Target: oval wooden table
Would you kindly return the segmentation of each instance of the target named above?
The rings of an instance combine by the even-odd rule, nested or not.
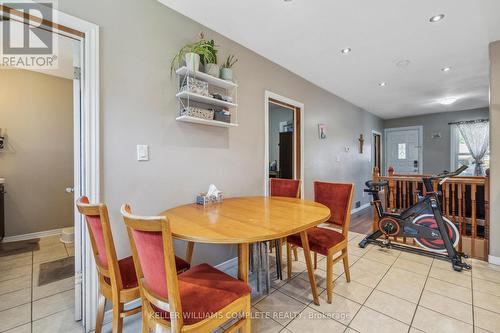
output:
[[[312,264],[306,230],[328,220],[330,216],[330,210],[326,206],[312,201],[293,198],[277,197],[241,197],[226,199],[221,203],[204,206],[193,204],[189,204],[173,208],[161,213],[169,219],[173,237],[189,242],[186,257],[189,263],[192,257],[194,243],[233,244],[238,244],[238,278],[248,283],[249,243],[259,242],[281,238],[300,232],[312,292],[315,304],[319,304],[319,299]]]

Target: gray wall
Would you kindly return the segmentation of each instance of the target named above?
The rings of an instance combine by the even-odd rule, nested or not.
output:
[[[258,195],[263,194],[264,174],[264,95],[266,89],[305,104],[305,192],[307,198],[312,198],[312,182],[316,179],[349,182],[356,182],[356,198],[368,203],[368,197],[362,198],[362,182],[371,175],[370,151],[368,143],[363,155],[358,154],[355,146],[360,133],[368,137],[372,129],[382,130],[382,122],[379,118],[334,95],[323,90],[251,51],[207,29],[153,0],[138,1],[132,0],[115,1],[107,0],[63,0],[58,3],[62,11],[100,25],[100,72],[102,125],[102,188],[103,198],[109,207],[119,257],[130,253],[128,239],[118,210],[122,203],[129,202],[138,214],[155,214],[165,209],[193,201],[196,193],[206,190],[210,183],[216,184],[227,196]],[[169,76],[169,61],[181,46],[196,39],[201,30],[207,31],[210,38],[214,37],[220,48],[220,60],[229,53],[237,55],[239,60],[235,67],[235,75],[239,84],[239,127],[231,129],[211,127],[175,122],[178,111],[175,80]],[[195,248],[194,262],[205,261],[216,264],[236,256],[235,247],[206,245]],[[135,157],[136,144],[149,144],[151,158],[149,162],[136,162]],[[328,139],[319,141],[317,131],[317,123],[328,124]],[[354,147],[349,154],[344,152],[345,144]],[[184,248],[177,244],[176,251],[182,256]],[[134,18],[128,24],[123,18]],[[335,162],[337,154],[342,162]]]
[[[6,224],[6,236],[11,236],[49,230],[73,225],[73,196],[64,192],[65,187],[73,186],[73,95],[72,80],[65,79],[30,71],[10,69],[0,71],[0,126],[7,131],[7,149],[0,153],[0,177],[6,178],[5,212]]]
[[[384,120],[384,128],[391,128],[423,125],[423,173],[435,173],[450,169],[450,163],[451,135],[449,122],[485,118],[489,118],[489,108],[485,108],[452,112],[445,112],[418,116]],[[433,133],[441,133],[441,138],[433,138]]]
[[[279,144],[280,122],[293,122],[293,109],[283,107],[270,103],[269,106],[269,162],[277,161],[279,167]]]
[[[490,177],[491,181],[490,188],[490,219],[491,223],[490,228],[490,255],[495,257],[496,264],[500,264],[500,139],[499,135],[500,131],[500,40],[490,44],[490,61],[491,65],[490,72],[490,158]]]

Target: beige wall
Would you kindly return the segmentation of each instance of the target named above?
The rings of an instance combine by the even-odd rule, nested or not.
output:
[[[71,226],[73,210],[72,196],[65,193],[64,188],[73,184],[73,126],[72,81],[44,74],[22,70],[0,70],[0,127],[7,131],[7,149],[0,153],[0,177],[6,178],[5,212],[6,224],[6,236],[11,236]]]
[[[128,239],[118,210],[122,203],[129,202],[138,214],[154,214],[171,207],[193,201],[196,193],[206,190],[210,183],[216,184],[227,196],[258,195],[263,194],[264,174],[264,95],[266,89],[305,104],[305,190],[307,198],[312,198],[312,181],[317,180],[356,182],[356,199],[367,203],[370,198],[362,196],[362,182],[370,176],[370,149],[367,141],[364,155],[357,154],[357,139],[362,132],[368,139],[372,129],[382,130],[382,122],[379,118],[318,87],[247,49],[213,32],[209,32],[207,36],[215,38],[220,48],[220,60],[230,52],[240,58],[234,69],[239,85],[239,127],[230,129],[211,127],[175,122],[178,111],[175,78],[170,77],[169,62],[177,50],[186,43],[193,41],[201,30],[207,29],[153,0],[135,1],[90,0],[86,1],[64,0],[59,2],[60,10],[100,25],[100,72],[102,127],[102,186],[103,198],[108,204],[119,257],[130,253]],[[207,245],[195,248],[195,262],[205,261],[216,264],[235,256],[235,247]],[[148,144],[150,148],[150,162],[136,162],[136,144]],[[328,139],[319,141],[317,131],[318,122],[328,125]],[[344,153],[344,145],[351,145],[351,153]],[[176,250],[183,256],[183,248],[178,243]],[[134,18],[128,24],[123,18]],[[336,155],[341,157],[341,162],[336,162]]]
[[[491,180],[490,191],[490,219],[491,223],[490,232],[490,255],[497,257],[497,264],[500,259],[500,169],[500,81],[500,40],[490,44],[490,134],[490,166],[490,174]]]

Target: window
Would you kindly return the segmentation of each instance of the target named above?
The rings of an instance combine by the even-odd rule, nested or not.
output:
[[[461,165],[467,165],[470,167],[465,171],[460,175],[467,176],[474,176],[474,170],[473,159],[462,136],[460,132],[456,126],[451,126],[451,164],[450,169],[455,170]],[[485,154],[484,161],[484,171],[490,167],[490,153],[489,151]]]
[[[398,146],[398,159],[401,160],[407,159],[406,158],[406,143],[399,143]]]

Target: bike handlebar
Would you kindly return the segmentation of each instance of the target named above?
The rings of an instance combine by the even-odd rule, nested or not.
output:
[[[453,172],[448,172],[446,171],[440,174],[431,176],[430,178],[433,179],[439,179],[453,177],[460,175],[463,172],[468,169],[468,167],[467,165],[463,165]]]

